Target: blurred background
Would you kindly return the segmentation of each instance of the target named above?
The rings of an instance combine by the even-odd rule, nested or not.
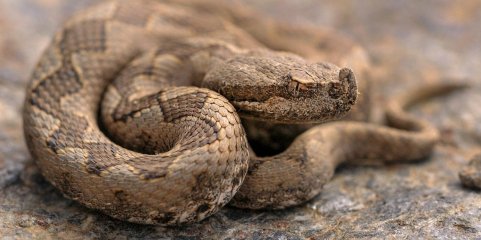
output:
[[[468,81],[477,87],[428,102],[412,110],[417,116],[428,119],[438,126],[444,138],[431,159],[416,164],[397,164],[388,166],[346,167],[340,169],[333,181],[326,186],[322,194],[308,204],[284,211],[244,211],[228,207],[202,223],[174,229],[129,224],[117,221],[84,208],[72,201],[65,199],[39,175],[26,150],[21,124],[21,107],[28,78],[41,53],[63,21],[76,10],[99,1],[95,0],[64,1],[60,0],[0,0],[0,236],[16,238],[139,238],[182,237],[186,239],[201,237],[227,239],[263,239],[269,237],[274,239],[373,238],[454,238],[465,239],[481,237],[481,193],[461,187],[457,178],[457,172],[481,146],[481,111],[478,106],[481,101],[479,85],[481,81],[481,1],[475,0],[452,1],[448,0],[407,1],[401,0],[348,0],[328,1],[312,0],[290,1],[286,0],[240,1],[282,22],[333,28],[357,42],[366,49],[372,61],[371,76],[379,94],[374,102],[381,104],[393,94],[426,82],[447,81]]]

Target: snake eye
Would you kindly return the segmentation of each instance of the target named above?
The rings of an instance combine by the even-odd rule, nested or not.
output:
[[[288,92],[294,96],[298,97],[300,93],[309,90],[310,87],[308,83],[311,83],[307,80],[302,79],[304,78],[298,78],[294,77],[290,74],[289,74],[285,77],[288,81],[288,85],[287,86]]]

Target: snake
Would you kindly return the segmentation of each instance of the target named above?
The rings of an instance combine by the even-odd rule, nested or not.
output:
[[[198,0],[157,1],[153,0],[108,0],[74,14],[59,30],[38,61],[27,88],[23,113],[24,133],[28,148],[44,177],[66,197],[118,219],[140,224],[176,225],[198,222],[214,214],[228,203],[235,207],[253,209],[281,209],[305,203],[320,193],[322,188],[333,176],[337,165],[372,160],[386,162],[413,161],[428,157],[439,138],[438,131],[429,123],[408,114],[405,109],[422,100],[447,91],[447,86],[432,86],[411,91],[389,101],[386,111],[388,126],[356,121],[334,121],[349,115],[352,120],[368,105],[369,92],[364,92],[367,84],[358,79],[367,68],[367,60],[362,48],[347,38],[332,31],[314,27],[297,27],[274,21],[244,6],[228,3]],[[295,134],[284,149],[266,155],[256,154],[250,132],[272,132],[285,128]]]

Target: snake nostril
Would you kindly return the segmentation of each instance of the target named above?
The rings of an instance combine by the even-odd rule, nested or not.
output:
[[[331,98],[336,99],[340,98],[343,93],[341,85],[339,82],[330,82],[328,88],[328,93]]]

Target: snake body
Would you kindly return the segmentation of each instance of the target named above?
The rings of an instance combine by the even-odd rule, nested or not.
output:
[[[315,31],[289,28],[258,16],[242,8],[235,8],[222,4],[199,1],[117,1],[104,2],[74,15],[57,34],[40,59],[28,87],[24,110],[24,130],[28,146],[43,175],[67,197],[119,219],[140,223],[172,225],[199,221],[213,214],[230,201],[233,206],[255,209],[267,208],[278,209],[300,204],[314,197],[332,176],[337,165],[358,159],[376,159],[384,161],[412,161],[428,156],[438,138],[438,132],[427,123],[404,113],[403,108],[447,89],[435,86],[391,101],[387,114],[390,125],[402,129],[396,129],[357,122],[334,122],[313,127],[300,135],[281,153],[260,158],[250,149],[242,122],[258,121],[276,124],[313,124],[337,119],[345,115],[356,102],[359,85],[352,70],[314,61],[327,56],[341,56],[331,61],[360,68],[365,60],[356,46],[330,40],[324,50],[313,44],[316,54],[307,46],[296,44],[305,41],[324,41],[332,37]],[[292,53],[274,50],[294,51],[304,57]]]

